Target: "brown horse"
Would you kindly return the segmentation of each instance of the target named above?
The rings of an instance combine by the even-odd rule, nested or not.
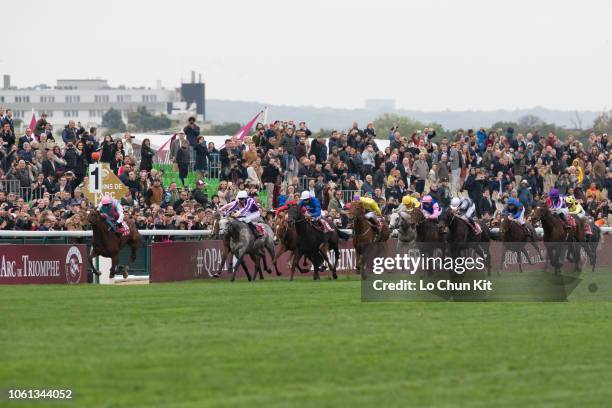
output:
[[[570,245],[561,245],[574,239],[574,234],[567,232],[563,221],[556,215],[552,213],[545,203],[542,203],[536,207],[532,213],[531,218],[533,222],[541,221],[544,234],[543,240],[547,249],[548,258],[554,269],[554,274],[560,274],[561,270],[561,262],[566,248],[570,253],[574,262],[576,271],[580,270],[579,263],[579,252],[575,251],[576,246]]]
[[[370,243],[377,242],[385,242],[389,239],[390,233],[389,227],[383,221],[382,227],[378,234],[376,232],[365,217],[366,211],[363,203],[357,201],[351,203],[350,213],[353,223],[353,230],[352,239],[356,254],[356,258],[357,270],[362,279],[366,280],[366,276],[363,263],[363,256]]]
[[[527,242],[531,242],[531,244],[538,254],[540,252],[536,242],[536,233],[532,225],[527,222],[523,225],[521,225],[517,222],[512,220],[509,216],[504,216],[501,221],[500,228],[500,238],[505,244],[504,251],[511,251],[524,256],[527,260],[529,264],[533,264],[526,249]],[[519,271],[522,272],[522,260],[519,256]]]
[[[299,261],[302,257],[298,249],[298,242],[299,238],[296,229],[290,227],[287,214],[280,214],[275,220],[275,234],[280,243],[280,249],[276,254],[275,263],[282,254],[288,251],[292,252],[290,280],[293,280],[296,266],[301,273],[308,273],[308,268],[305,264],[306,270],[299,266]]]
[[[99,256],[111,258],[112,262],[110,273],[110,279],[114,278],[115,274],[117,273],[119,252],[124,247],[129,245],[131,248],[130,263],[135,260],[138,246],[142,243],[142,238],[138,231],[134,222],[130,218],[126,221],[130,231],[128,236],[118,236],[115,232],[110,230],[96,209],[88,211],[87,221],[91,226],[93,233],[92,248],[88,258],[90,266],[96,275],[100,274],[93,264],[93,258]],[[128,266],[122,267],[124,279],[128,277]]]
[[[436,251],[444,253],[446,250],[447,232],[442,232],[441,230],[447,231],[443,223],[439,224],[432,220],[427,219],[421,209],[416,209],[408,213],[407,222],[416,229],[416,238],[417,246],[421,248],[423,253],[427,256],[433,257]],[[423,274],[430,274],[434,271],[428,270],[423,272]]]

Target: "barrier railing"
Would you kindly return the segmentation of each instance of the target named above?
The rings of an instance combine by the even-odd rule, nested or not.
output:
[[[30,238],[53,237],[81,238],[82,237],[92,237],[92,231],[26,231],[0,230],[0,238]],[[138,230],[142,236],[201,236],[208,237],[212,235],[212,230]],[[600,227],[602,234],[612,234],[612,227]],[[490,231],[494,236],[499,234],[499,228],[494,228]],[[539,236],[543,234],[542,228],[535,228]],[[342,231],[350,235],[352,234],[352,230],[348,229],[342,229]]]
[[[0,180],[0,191],[2,191],[8,193],[14,193],[18,194],[19,193],[20,185],[20,181],[18,180]]]

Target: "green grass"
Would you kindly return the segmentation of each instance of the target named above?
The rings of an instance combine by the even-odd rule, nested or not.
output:
[[[216,281],[124,286],[0,286],[1,323],[0,388],[73,388],[75,400],[49,404],[53,406],[94,407],[163,407],[380,406],[605,406],[612,397],[611,303],[603,302],[535,303],[438,303],[434,302],[360,303],[360,282],[342,278],[338,281],[270,280],[255,283]],[[15,403],[11,406],[45,406],[44,402]]]

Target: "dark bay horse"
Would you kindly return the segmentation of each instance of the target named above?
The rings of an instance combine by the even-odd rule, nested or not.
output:
[[[414,209],[413,211],[409,212],[406,221],[409,225],[413,226],[416,231],[416,239],[417,247],[422,248],[422,253],[429,257],[433,257],[437,250],[443,254],[444,254],[446,248],[447,233],[442,233],[441,230],[443,226],[432,220],[427,219],[421,209]],[[427,270],[422,272],[425,274],[431,274],[433,271]]]
[[[480,228],[480,233],[476,233],[472,227],[468,225],[468,221],[455,214],[451,211],[447,211],[445,216],[448,227],[448,245],[451,257],[456,258],[463,252],[465,257],[469,255],[465,252],[472,252],[484,258],[488,275],[491,275],[491,258],[489,249],[490,235],[489,227],[485,223],[480,220],[474,220]]]
[[[527,242],[530,242],[537,254],[541,253],[536,243],[536,231],[530,223],[526,222],[525,225],[521,225],[516,221],[512,220],[509,216],[505,216],[501,219],[499,239],[504,243],[504,252],[511,251],[516,253],[519,255],[518,259],[519,271],[523,273],[522,266],[522,255],[526,258],[529,264],[532,264],[531,259],[526,248]]]
[[[119,252],[124,246],[130,246],[131,250],[130,258],[130,262],[135,261],[138,246],[143,242],[134,221],[128,218],[126,222],[129,227],[129,235],[125,236],[120,236],[109,228],[102,218],[97,210],[88,210],[87,221],[91,226],[93,234],[92,247],[88,258],[90,266],[96,275],[101,275],[95,267],[93,263],[93,258],[99,256],[111,258],[112,262],[109,278],[113,279],[117,272]],[[122,267],[124,279],[128,277],[128,266]]]
[[[558,216],[552,213],[545,203],[542,203],[534,209],[531,216],[533,222],[541,222],[544,233],[543,239],[547,252],[548,260],[553,267],[555,274],[560,274],[561,270],[561,264],[566,250],[571,252],[575,267],[575,271],[579,271],[580,267],[579,251],[575,251],[575,246],[569,245],[570,235],[566,230],[564,223]]]
[[[275,220],[275,234],[280,243],[280,249],[276,254],[276,261],[284,253],[288,251],[292,251],[292,256],[290,264],[291,273],[290,276],[290,280],[293,280],[296,267],[302,274],[308,272],[309,266],[304,266],[308,269],[303,269],[299,264],[299,260],[302,256],[299,251],[298,247],[299,237],[297,231],[289,225],[288,216],[287,214],[280,214]]]
[[[290,228],[294,228],[299,238],[297,245],[298,254],[294,256],[294,263],[302,255],[306,256],[312,263],[314,268],[313,279],[320,280],[320,273],[323,262],[326,262],[330,267],[333,279],[337,279],[337,273],[336,268],[339,257],[339,238],[338,231],[328,232],[324,232],[312,226],[297,206],[290,206],[287,211],[287,220]],[[329,261],[328,250],[334,251],[334,262]]]
[[[363,263],[363,256],[370,244],[376,242],[385,242],[389,239],[390,233],[389,227],[384,223],[382,223],[382,227],[378,234],[376,232],[365,217],[366,211],[364,205],[358,201],[351,202],[350,214],[353,222],[353,234],[352,239],[356,254],[356,263],[358,272],[363,280],[367,279]]]

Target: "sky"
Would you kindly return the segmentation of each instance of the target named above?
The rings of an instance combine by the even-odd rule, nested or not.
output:
[[[0,73],[11,73],[13,86],[29,86],[43,82],[53,86],[58,78],[108,78],[110,85],[154,86],[159,79],[165,87],[176,87],[189,79],[191,69],[201,73],[206,84],[207,98],[252,101],[283,105],[308,105],[320,107],[361,108],[367,98],[395,98],[397,108],[426,111],[515,109],[542,106],[553,109],[601,110],[612,107],[612,31],[609,27],[612,4],[610,0],[526,0],[396,0],[239,1],[127,0],[81,1],[64,0],[21,0],[11,3],[9,17],[3,15],[2,29],[9,43],[0,59]]]

